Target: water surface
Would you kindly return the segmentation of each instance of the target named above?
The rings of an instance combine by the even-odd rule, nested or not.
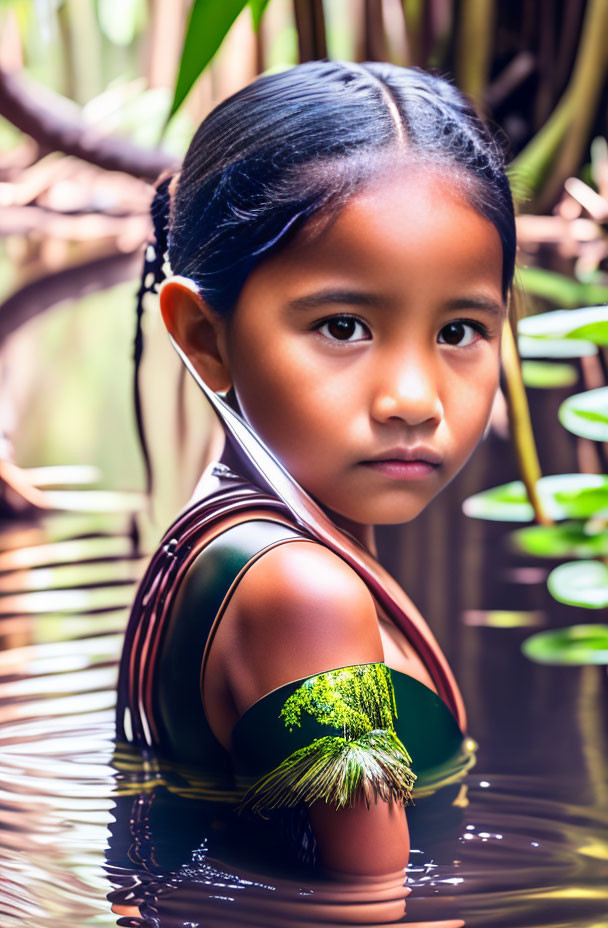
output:
[[[242,848],[240,860],[222,858],[217,793],[190,787],[181,772],[115,752],[113,711],[117,664],[128,607],[143,561],[133,552],[127,515],[71,515],[48,517],[38,524],[11,524],[0,531],[0,925],[4,928],[83,928],[115,925],[210,926],[364,924],[458,924],[458,918],[473,926],[599,928],[608,924],[608,790],[606,780],[606,678],[603,668],[540,667],[527,661],[518,650],[530,627],[501,627],[474,601],[458,616],[457,653],[452,653],[470,710],[471,733],[479,745],[477,766],[468,774],[448,815],[431,813],[416,825],[407,879],[333,885],[316,881],[307,874],[263,868],[255,848]],[[506,559],[498,567],[503,598],[533,626],[550,621],[542,567],[527,575]],[[123,906],[121,916],[112,912],[112,904]]]

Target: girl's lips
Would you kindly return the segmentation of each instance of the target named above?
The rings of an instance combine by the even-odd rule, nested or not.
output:
[[[366,466],[385,475],[393,479],[402,480],[421,480],[427,478],[437,469],[438,465],[424,460],[418,460],[408,461],[400,459],[383,459],[381,460],[367,461],[361,462]]]

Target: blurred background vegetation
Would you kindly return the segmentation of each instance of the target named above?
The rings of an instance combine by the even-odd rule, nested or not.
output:
[[[197,125],[214,105],[261,73],[313,58],[381,60],[433,69],[453,78],[499,131],[507,151],[519,215],[519,314],[608,302],[607,245],[608,200],[607,89],[608,2],[601,0],[250,0],[0,0],[0,381],[0,483],[5,514],[74,505],[75,497],[55,493],[76,486],[136,491],[144,485],[144,471],[136,440],[132,398],[132,364],[135,294],[144,245],[150,233],[147,210],[156,176],[179,162]],[[153,298],[146,317],[142,391],[156,479],[151,533],[157,535],[188,498],[202,467],[218,445],[204,402],[184,377],[169,345]],[[549,365],[533,350],[522,366],[529,391],[607,383],[602,344],[589,354]],[[527,405],[515,357],[505,390],[520,439],[519,464],[533,482],[537,475],[533,434],[526,433]],[[581,471],[604,471],[603,445],[580,436],[576,452]],[[41,471],[40,465],[94,465],[97,470]],[[509,426],[499,405],[493,423],[504,439]],[[553,454],[550,466],[567,470]],[[78,505],[86,505],[87,491],[81,489]]]

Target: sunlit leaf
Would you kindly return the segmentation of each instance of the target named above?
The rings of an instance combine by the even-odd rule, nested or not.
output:
[[[608,531],[600,531],[596,533],[587,532],[585,523],[572,521],[550,526],[535,525],[515,530],[510,535],[511,542],[514,548],[536,557],[558,558],[563,557],[574,557],[587,558],[608,555]]]
[[[604,346],[608,345],[608,320],[604,320],[582,325],[569,333],[568,338],[589,340],[595,344]]]
[[[268,4],[269,0],[249,0],[249,5],[251,10],[253,27],[255,31],[259,30],[260,25],[265,8]]]
[[[521,358],[575,358],[597,354],[597,348],[591,341],[573,340],[562,338],[551,338],[532,337],[525,335],[519,335],[518,342],[518,351]]]
[[[608,664],[608,625],[596,625],[577,625],[565,628],[537,633],[526,640],[522,646],[523,653],[529,658],[537,662],[560,665],[565,664],[575,665]]]
[[[537,489],[545,512],[552,518],[558,520],[569,518],[587,518],[608,507],[608,477],[604,475],[588,474],[560,474],[543,477],[537,482]],[[507,484],[492,488],[471,496],[463,502],[463,511],[467,516],[499,521],[525,522],[532,521],[534,513],[522,481],[514,481]]]
[[[555,491],[555,501],[566,513],[569,518],[588,519],[597,516],[608,516],[608,488],[605,483],[601,485],[559,490]],[[593,475],[580,475],[584,477]],[[603,481],[607,478],[600,477]]]
[[[169,114],[169,118],[176,112],[198,78],[214,56],[231,26],[246,4],[248,0],[195,0],[191,10],[173,100]]]
[[[574,434],[597,441],[608,441],[608,387],[588,391],[569,397],[560,405],[558,412],[559,419],[563,426]]]
[[[550,388],[570,386],[578,381],[578,371],[573,365],[565,363],[527,360],[523,360],[521,367],[522,376],[525,386],[533,388]]]
[[[518,324],[518,334],[532,337],[555,338],[574,337],[575,330],[600,323],[608,323],[608,306],[590,306],[573,309],[562,309],[534,315],[521,319]]]
[[[543,298],[559,305],[573,308],[593,304],[600,304],[608,301],[608,286],[591,282],[581,282],[571,277],[537,267],[517,268],[517,283],[526,293]]]
[[[510,483],[489,489],[476,494],[466,499],[462,505],[463,512],[470,517],[498,521],[527,522],[532,520],[534,516],[533,508],[529,502],[523,482],[515,481]]]
[[[552,596],[557,600],[566,604],[586,608],[605,608],[608,604],[608,568],[603,562],[595,560],[571,562],[561,565],[551,572],[547,580],[547,586]]]

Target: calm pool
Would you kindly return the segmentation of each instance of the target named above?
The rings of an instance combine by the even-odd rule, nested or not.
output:
[[[451,634],[436,628],[460,679],[469,710],[471,734],[479,744],[477,765],[467,775],[456,804],[444,818],[435,809],[415,827],[407,881],[379,881],[374,884],[318,884],[307,876],[261,866],[254,847],[241,848],[241,860],[222,858],[224,843],[215,813],[223,798],[205,784],[195,786],[179,771],[116,753],[113,738],[114,686],[127,610],[142,562],[132,549],[126,516],[76,514],[50,517],[41,523],[4,526],[0,537],[0,928],[87,928],[91,926],[293,926],[397,924],[504,926],[595,928],[608,925],[608,787],[606,777],[606,669],[549,667],[531,664],[520,652],[521,641],[540,625],[566,623],[544,589],[545,567],[519,564],[503,550],[495,530],[462,522],[461,549],[481,552],[484,583],[469,584],[474,568],[447,598],[452,620]],[[491,613],[492,602],[518,613],[521,623],[509,625]],[[447,585],[455,570],[448,550],[441,567]]]

